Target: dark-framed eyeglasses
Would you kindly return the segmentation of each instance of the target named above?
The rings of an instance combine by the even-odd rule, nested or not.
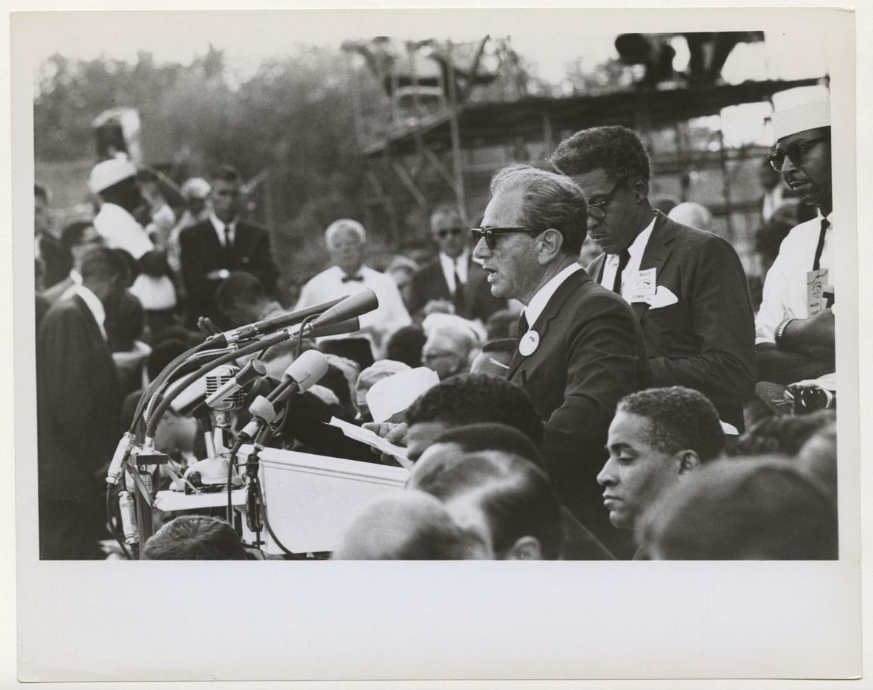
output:
[[[437,236],[441,239],[445,239],[450,236],[454,237],[458,237],[464,232],[463,228],[457,227],[453,228],[447,228],[441,229],[436,232]]]
[[[528,228],[520,227],[494,227],[492,228],[473,228],[470,231],[474,240],[477,244],[483,237],[488,248],[493,251],[496,246],[496,239],[498,235],[507,234],[516,234],[520,233],[535,236],[540,234],[540,231],[532,230]]]
[[[786,156],[795,167],[802,165],[805,152],[807,147],[811,145],[830,140],[829,134],[817,137],[793,142],[784,149],[776,150],[767,156],[767,159],[774,170],[780,174],[783,170]]]
[[[599,201],[595,203],[589,203],[587,206],[587,210],[588,216],[596,220],[600,220],[606,217],[607,213],[605,207],[609,202],[617,190],[624,184],[624,179],[618,181],[612,189]]]

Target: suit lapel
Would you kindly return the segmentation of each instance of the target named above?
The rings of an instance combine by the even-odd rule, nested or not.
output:
[[[557,317],[568,298],[583,284],[591,280],[584,268],[568,276],[554,293],[536,322],[530,328],[537,332],[541,342],[545,339],[551,321]],[[506,375],[506,379],[511,379],[519,367],[527,358],[521,355],[517,346]]]

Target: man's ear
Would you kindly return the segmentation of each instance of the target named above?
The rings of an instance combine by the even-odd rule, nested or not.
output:
[[[506,553],[506,560],[543,560],[541,547],[539,541],[535,537],[529,536],[525,536],[518,539]]]
[[[647,199],[649,194],[649,183],[645,178],[638,176],[633,178],[629,184],[634,193],[635,200],[639,203]]]
[[[691,474],[699,468],[701,464],[701,460],[695,451],[691,450],[685,450],[678,453],[678,473],[680,478]]]
[[[563,242],[563,237],[559,231],[555,229],[548,229],[541,234],[537,239],[538,245],[537,257],[541,265],[545,265],[551,263],[560,252]]]

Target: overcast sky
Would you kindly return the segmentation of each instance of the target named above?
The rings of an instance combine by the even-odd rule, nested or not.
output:
[[[510,36],[516,51],[534,64],[540,77],[555,82],[565,73],[565,64],[580,57],[592,65],[615,56],[614,39],[619,32],[631,30],[626,22],[616,21],[616,11],[540,10],[515,11],[456,10],[448,12],[430,11],[322,11],[271,13],[262,12],[88,13],[43,15],[38,44],[29,46],[37,61],[57,52],[69,57],[92,58],[102,54],[115,58],[134,60],[139,49],[152,52],[158,61],[190,62],[195,55],[205,53],[210,44],[226,51],[229,66],[245,73],[254,69],[264,58],[288,55],[295,43],[338,47],[344,39],[390,35],[405,39],[450,38],[457,41],[480,39],[483,35]],[[826,55],[801,33],[768,32],[766,45],[738,45],[723,72],[729,82],[767,78],[794,78],[823,75],[827,70]],[[652,31],[675,31],[680,27],[650,25]]]

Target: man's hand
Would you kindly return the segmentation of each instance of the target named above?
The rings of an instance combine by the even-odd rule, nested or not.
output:
[[[779,342],[779,347],[788,350],[800,353],[812,358],[822,360],[830,360],[835,358],[835,322],[833,310],[829,308],[812,317],[792,320],[785,329]]]
[[[365,423],[361,427],[373,432],[390,442],[396,445],[406,447],[409,428],[408,424],[404,423],[397,424],[388,422],[382,423],[377,423]],[[384,454],[379,450],[375,448],[371,448],[372,452],[379,455],[382,463],[388,465],[399,466],[398,461],[390,455]]]

